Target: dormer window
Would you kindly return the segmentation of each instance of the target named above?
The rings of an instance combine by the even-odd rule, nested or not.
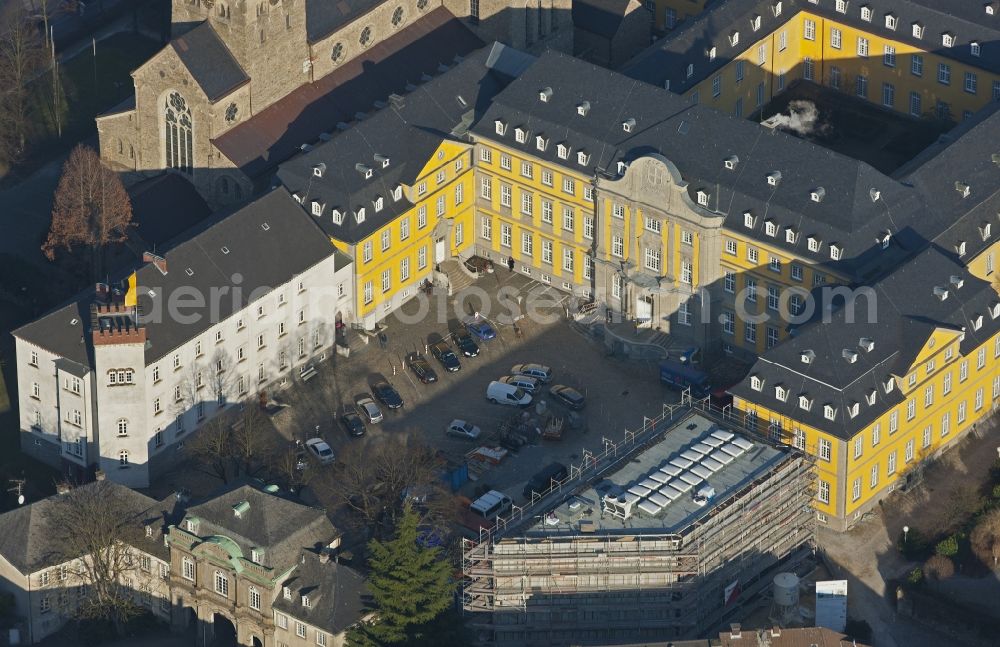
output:
[[[624,132],[629,133],[633,132],[636,125],[636,120],[633,118],[629,118],[622,122],[622,128]]]
[[[867,22],[871,22],[872,18],[872,9],[867,5],[861,7],[861,19]]]
[[[504,136],[506,131],[506,124],[502,120],[498,119],[495,122],[495,132],[497,135]]]
[[[752,375],[750,378],[750,384],[752,389],[758,392],[762,390],[763,385],[763,381],[760,377],[756,375]]]
[[[334,224],[339,225],[343,223],[344,214],[338,209],[333,209],[332,216]]]
[[[826,404],[823,409],[824,413],[824,418],[831,421],[835,420],[836,416],[836,410],[832,405]]]
[[[954,43],[954,36],[948,32],[942,34],[942,45],[945,47],[952,47]]]
[[[983,222],[979,228],[979,232],[981,237],[984,242],[989,239],[991,235],[991,223],[987,222]]]
[[[302,606],[306,608],[310,608],[311,607],[311,603],[310,599],[308,595],[303,595],[302,594],[301,599]]]
[[[800,358],[801,362],[805,364],[811,364],[815,359],[815,352],[810,349],[800,352]]]
[[[894,31],[896,29],[898,20],[895,16],[891,14],[887,14],[885,17],[885,26],[886,28]]]
[[[707,55],[710,61],[714,61],[716,59],[717,53],[717,48],[714,46],[707,51]]]
[[[779,385],[775,387],[775,395],[776,399],[783,402],[787,401],[788,393],[787,389]]]
[[[948,296],[948,291],[946,288],[939,286],[934,286],[932,290],[933,294],[938,300],[943,301],[947,300]]]
[[[820,240],[812,236],[807,238],[807,247],[810,252],[818,252],[822,244]]]
[[[885,250],[889,247],[891,239],[891,232],[885,230],[880,233],[875,240],[880,244],[881,249]]]
[[[312,215],[316,216],[320,216],[323,211],[323,204],[318,201],[311,201],[311,211]]]
[[[924,32],[924,26],[918,22],[913,22],[912,25],[912,36],[917,39],[922,39]]]
[[[384,206],[384,200],[382,196],[378,196],[373,202],[374,209],[376,213],[380,212]]]
[[[316,164],[313,168],[313,176],[322,178],[326,170],[326,166],[323,162]]]
[[[515,138],[518,143],[524,143],[527,141],[527,137],[528,133],[525,129],[519,127],[515,129]]]
[[[747,211],[743,213],[744,219],[744,226],[751,229],[755,226],[755,218],[751,211]]]
[[[734,47],[739,44],[739,31],[734,31],[730,33],[729,39],[730,45]]]
[[[842,255],[842,249],[839,245],[831,244],[830,247],[830,256],[832,260],[840,260]]]
[[[290,587],[284,585],[283,590],[283,598],[286,600],[291,600],[292,598],[291,591]]]
[[[699,190],[696,194],[697,198],[697,203],[702,206],[707,206],[709,202],[709,194],[703,190]]]
[[[297,192],[293,192],[292,195],[293,199],[301,205],[304,201],[304,196]]]
[[[960,258],[966,254],[966,241],[959,241],[955,246],[956,252]]]
[[[812,201],[817,203],[822,202],[825,197],[825,189],[822,187],[818,187],[810,192],[810,197]]]
[[[977,57],[981,56],[981,48],[980,43],[974,41],[970,43],[970,52],[972,56]]]
[[[894,379],[890,377],[884,382],[883,387],[884,392],[887,394],[893,391],[895,383]]]
[[[364,222],[366,217],[365,207],[359,207],[355,213],[356,224],[360,224]]]
[[[973,329],[977,331],[982,328],[983,320],[983,315],[976,315],[972,320]]]
[[[856,417],[859,413],[860,405],[858,402],[854,402],[849,406],[848,411],[851,418]]]
[[[752,17],[750,22],[752,30],[755,32],[759,30],[761,25],[761,15],[756,15]]]
[[[836,0],[835,7],[836,11],[843,14],[846,13],[848,4],[847,0]]]
[[[971,188],[969,184],[959,181],[955,181],[955,187],[956,191],[960,194],[962,198],[967,198],[971,192]]]
[[[686,71],[686,78],[690,79],[694,74],[694,64],[690,62],[687,66]]]
[[[390,164],[390,157],[380,154],[374,154],[374,160],[383,168],[387,168]]]
[[[543,152],[547,149],[548,139],[541,135],[538,136],[536,136],[536,149]]]
[[[875,347],[875,343],[873,339],[865,337],[861,337],[858,344],[860,348],[867,352],[872,352]]]
[[[769,186],[776,187],[780,183],[782,175],[780,171],[773,171],[767,175],[767,182]]]
[[[570,151],[569,147],[564,144],[559,144],[557,147],[557,153],[559,158],[564,159],[568,159]]]
[[[778,226],[773,221],[767,220],[769,221],[765,221],[765,232],[768,236],[772,237],[776,236],[778,230]]]
[[[772,3],[771,8],[772,14],[776,17],[780,16],[782,12],[782,2],[778,1]]]
[[[785,233],[785,238],[786,242],[790,244],[794,244],[797,242],[797,238],[798,234],[794,229],[790,228],[786,228]]]
[[[577,114],[580,116],[586,116],[589,112],[590,108],[590,104],[587,100],[577,105]]]
[[[990,308],[990,314],[992,319],[1000,318],[1000,302],[995,302]]]
[[[628,163],[620,159],[617,163],[617,170],[619,175],[624,175],[624,174],[628,167]]]
[[[799,406],[802,410],[809,411],[812,405],[812,400],[808,397],[804,395],[800,395],[798,399]]]
[[[957,275],[951,275],[949,279],[949,283],[957,290],[961,289],[964,285],[964,280],[961,276]]]
[[[589,165],[590,155],[584,151],[577,151],[577,161],[579,165],[584,166]]]
[[[724,160],[724,167],[728,170],[734,170],[737,166],[739,162],[738,156],[734,155],[729,157]]]
[[[356,170],[360,173],[367,179],[371,179],[373,176],[373,170],[366,165],[359,163],[356,166]]]
[[[877,393],[876,389],[870,389],[865,397],[866,401],[869,406],[874,406],[876,401]]]
[[[985,5],[985,11],[987,15],[995,15],[996,10],[995,6],[995,2],[991,1]]]
[[[849,363],[853,364],[857,361],[859,354],[852,349],[843,349],[842,354],[843,358]]]
[[[551,87],[546,87],[539,91],[539,100],[542,102],[547,102],[551,99],[553,95],[553,91]]]
[[[398,201],[402,199],[403,195],[403,189],[402,185],[397,185],[393,190],[392,194],[394,201]]]

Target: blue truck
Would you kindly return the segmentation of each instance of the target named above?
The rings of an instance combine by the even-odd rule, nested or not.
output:
[[[706,373],[694,367],[690,364],[668,359],[660,363],[660,382],[671,388],[677,390],[691,389],[691,396],[695,398],[704,398],[711,395],[712,388],[709,377]]]

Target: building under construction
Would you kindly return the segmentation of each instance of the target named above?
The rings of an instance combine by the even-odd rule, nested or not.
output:
[[[811,552],[814,527],[812,470],[808,457],[799,451],[719,422],[702,413],[672,411],[632,438],[631,451],[619,451],[602,467],[593,456],[586,459],[599,467],[571,469],[570,484],[516,513],[477,541],[467,540],[463,549],[463,607],[482,643],[494,645],[588,645],[694,638],[739,617],[742,608],[781,570],[794,570]]]

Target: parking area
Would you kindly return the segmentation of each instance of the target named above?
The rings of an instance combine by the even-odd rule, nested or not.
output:
[[[664,402],[676,402],[678,395],[660,386],[655,366],[607,358],[604,349],[569,326],[565,320],[569,295],[502,269],[485,276],[457,296],[434,295],[425,300],[415,299],[387,320],[384,343],[377,342],[348,358],[337,357],[325,364],[314,379],[282,391],[278,397],[289,406],[273,419],[280,432],[289,439],[322,436],[336,451],[355,441],[337,421],[335,413],[340,406],[370,392],[372,383],[383,378],[391,383],[405,402],[401,409],[389,410],[382,405],[383,423],[367,426],[367,438],[373,441],[406,433],[460,463],[466,453],[481,445],[496,446],[499,426],[522,410],[486,401],[488,383],[509,374],[513,364],[538,363],[552,368],[552,381],[537,398],[545,400],[551,413],[563,418],[569,410],[548,397],[548,386],[561,383],[577,389],[586,399],[579,428],[566,427],[561,440],[546,440],[529,433],[529,442],[460,490],[470,497],[485,486],[501,489],[518,502],[523,484],[540,468],[555,460],[568,465],[579,460],[584,450],[603,451],[604,439],[621,440],[625,429],[641,427],[644,416],[659,416]],[[425,385],[403,364],[408,352],[425,352],[425,345],[442,338],[450,341],[464,318],[477,312],[485,316],[497,334],[492,340],[477,340],[481,352],[475,357],[460,357],[461,370],[448,372],[429,352],[426,357],[439,379]],[[453,419],[462,419],[482,428],[479,442],[446,436],[445,429]]]

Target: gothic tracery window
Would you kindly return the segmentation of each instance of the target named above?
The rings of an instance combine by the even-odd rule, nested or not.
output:
[[[166,168],[173,168],[186,173],[191,173],[193,164],[192,153],[193,146],[192,139],[192,120],[191,111],[184,99],[178,92],[171,92],[167,98],[165,108],[165,145],[166,151],[165,162]]]

